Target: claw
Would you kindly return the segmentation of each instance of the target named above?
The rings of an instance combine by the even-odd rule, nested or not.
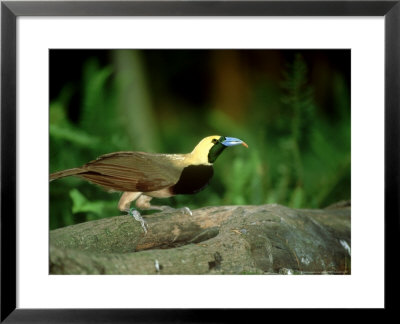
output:
[[[190,216],[193,216],[192,211],[187,207],[183,207],[179,209],[181,210],[183,214],[186,214]]]
[[[163,211],[161,212],[172,213],[181,212],[182,214],[192,216],[192,212],[188,207],[184,207],[176,209],[169,206],[151,206],[151,209],[158,210]]]
[[[133,217],[134,217],[135,220],[140,222],[145,234],[147,234],[147,225],[145,221],[142,217],[140,213],[134,208],[130,208],[128,211],[128,214]]]

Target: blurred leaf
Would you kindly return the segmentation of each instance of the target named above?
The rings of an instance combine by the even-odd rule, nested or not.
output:
[[[49,128],[50,135],[54,138],[68,141],[84,147],[92,147],[98,145],[101,141],[97,138],[89,135],[83,131],[75,129],[68,127],[59,126],[55,124],[53,125],[51,124]]]
[[[66,115],[65,110],[63,104],[60,103],[62,102],[53,102],[50,106],[50,111],[49,118],[50,126],[53,125],[57,125],[64,124],[66,121]]]
[[[303,188],[299,187],[296,187],[292,193],[291,198],[290,207],[295,208],[301,208],[303,204],[304,196],[304,192]]]
[[[80,191],[76,189],[72,189],[69,194],[71,198],[73,203],[72,210],[73,213],[88,212],[93,212],[97,214],[101,214],[104,209],[105,205],[106,204],[102,201],[93,201],[91,202],[87,200]]]

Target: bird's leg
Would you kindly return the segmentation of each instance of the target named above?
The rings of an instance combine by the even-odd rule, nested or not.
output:
[[[143,229],[146,235],[147,233],[147,225],[145,221],[142,217],[140,213],[134,208],[128,208],[130,209],[126,210],[130,216],[134,217],[135,220],[140,222]]]
[[[192,214],[191,210],[187,207],[176,209],[169,206],[161,206],[151,205],[150,202],[152,198],[152,197],[142,194],[136,201],[136,205],[139,209],[148,210],[159,210],[165,212],[176,212],[177,210],[185,214],[192,216]]]
[[[139,221],[145,233],[147,233],[147,228],[145,220],[144,220],[139,212],[134,208],[130,208],[130,206],[131,202],[139,198],[142,193],[140,192],[124,192],[121,197],[119,201],[118,206],[119,210],[122,211],[128,212],[128,216],[129,215],[135,218],[135,220]]]
[[[118,207],[120,211],[125,211],[130,209],[130,206],[131,202],[139,198],[139,196],[143,193],[139,192],[124,192],[121,197],[118,204]]]

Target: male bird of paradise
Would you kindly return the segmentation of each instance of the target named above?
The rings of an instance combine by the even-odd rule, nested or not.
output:
[[[50,174],[50,181],[69,176],[76,176],[98,185],[110,191],[119,191],[123,192],[118,204],[119,210],[127,212],[140,222],[145,232],[147,232],[144,220],[135,208],[129,208],[134,200],[137,208],[143,210],[157,210],[166,211],[175,209],[168,206],[157,206],[149,204],[152,198],[166,198],[181,194],[193,194],[205,189],[213,175],[213,164],[219,155],[228,147],[238,145],[249,146],[244,142],[237,138],[215,135],[203,138],[189,154],[159,154],[140,152],[123,151],[103,155],[79,168],[75,168],[57,172]],[[189,208],[183,206],[182,211],[188,214],[192,214]]]

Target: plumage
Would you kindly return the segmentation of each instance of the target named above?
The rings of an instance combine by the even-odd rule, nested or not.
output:
[[[181,173],[180,177],[176,184],[171,187],[171,192],[173,195],[182,194],[193,194],[199,192],[207,186],[213,175],[213,167],[210,165],[191,165],[184,168]]]
[[[134,191],[147,192],[154,191],[169,187],[173,185],[178,181],[182,169],[177,163],[171,163],[171,161],[179,161],[168,155],[139,152],[119,152],[100,156],[97,160],[90,162],[84,166],[85,172],[79,174],[79,176],[99,185],[107,189],[111,189],[119,191]]]
[[[75,168],[54,173],[50,175],[50,181],[69,176],[77,176],[100,186],[107,190],[124,192],[119,203],[119,210],[128,210],[131,202],[136,199],[136,207],[143,209],[159,209],[163,206],[150,206],[151,197],[164,198],[179,194],[193,194],[203,189],[209,182],[213,175],[213,164],[218,156],[228,147],[241,144],[247,147],[246,143],[235,138],[219,136],[209,136],[199,142],[192,152],[185,154],[163,154],[123,151],[103,155],[79,168]]]

